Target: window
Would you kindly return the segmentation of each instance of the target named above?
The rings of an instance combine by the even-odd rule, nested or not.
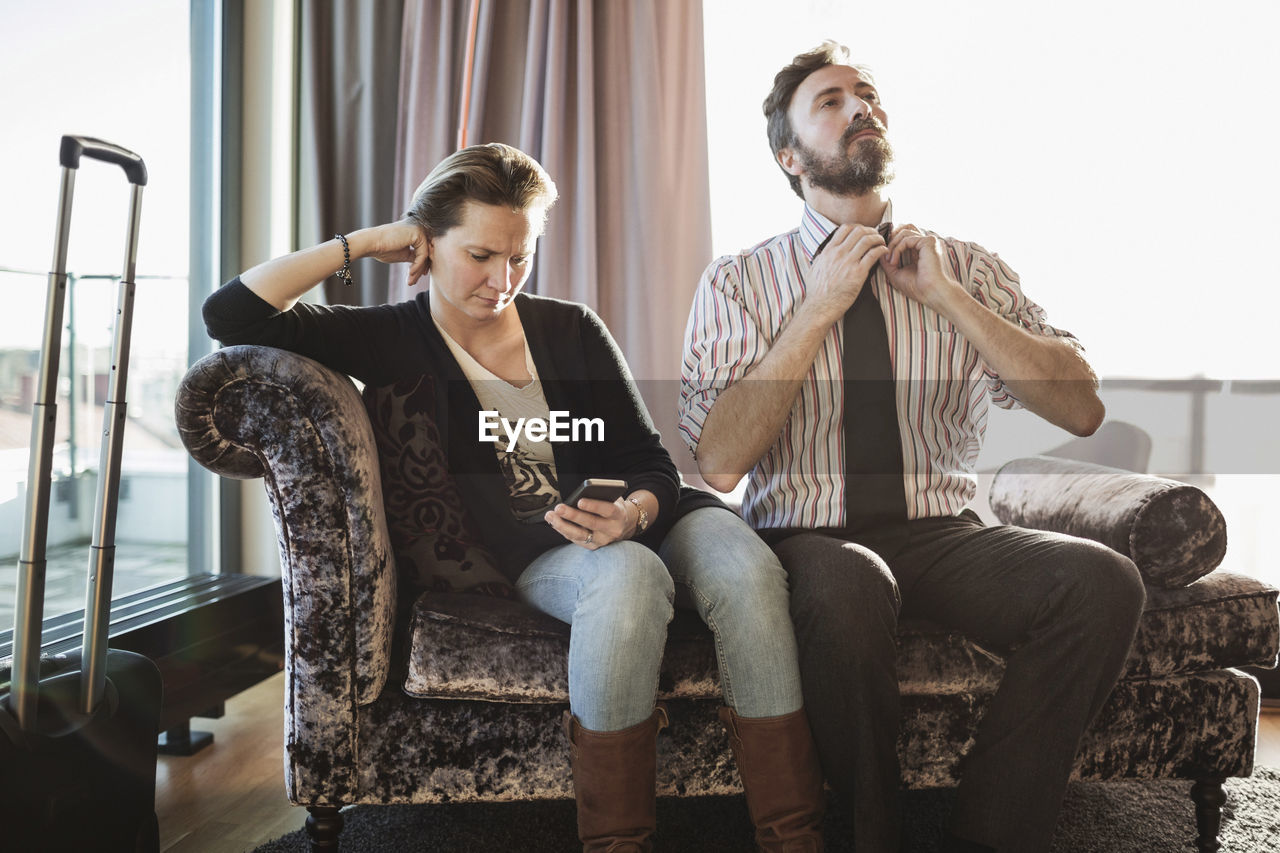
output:
[[[143,195],[120,504],[116,530],[116,596],[186,573],[187,456],[178,439],[171,414],[174,391],[187,366],[190,80],[191,68],[188,6],[171,0],[140,0],[126,4],[72,0],[56,4],[9,4],[6,47],[0,54],[0,78],[5,80],[9,127],[0,144],[6,171],[6,203],[0,207],[0,390],[0,630],[11,625],[14,581],[23,530],[31,415],[56,222],[60,170],[57,154],[60,137],[67,132],[94,136],[131,148],[145,158],[150,178]],[[45,617],[82,607],[84,576],[88,564],[102,416],[118,277],[122,273],[129,189],[120,169],[85,159],[77,173],[68,260],[67,330],[63,331],[55,479],[50,517]]]
[[[1280,229],[1280,164],[1274,155],[1270,86],[1280,75],[1273,35],[1280,27],[1280,5],[1264,0],[1235,2],[1208,16],[1195,4],[1085,2],[1040,5],[1008,0],[978,3],[850,4],[833,0],[799,0],[785,4],[754,0],[705,0],[706,61],[714,253],[728,254],[797,225],[801,206],[770,156],[761,105],[776,72],[796,54],[830,38],[849,46],[856,62],[871,66],[889,116],[898,177],[890,187],[896,217],[997,250],[1020,275],[1029,296],[1046,307],[1052,322],[1078,335],[1102,378],[1110,416],[1133,421],[1153,435],[1152,471],[1197,480],[1207,487],[1228,517],[1237,569],[1261,574],[1272,570],[1280,539],[1261,519],[1276,514],[1280,464],[1267,431],[1280,415],[1279,387],[1280,355],[1265,328],[1243,321],[1280,315],[1280,296],[1267,255]],[[1070,437],[1024,414],[994,412],[980,467],[992,467],[1008,455],[1047,449]],[[1192,393],[1183,379],[1213,376],[1213,390]],[[1159,380],[1140,390],[1116,378]]]

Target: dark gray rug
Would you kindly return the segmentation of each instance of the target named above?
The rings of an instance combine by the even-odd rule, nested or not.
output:
[[[344,811],[343,853],[422,851],[570,851],[578,848],[573,804],[567,800],[541,803],[473,804],[442,806],[358,806]],[[1052,853],[1181,853],[1192,849],[1195,823],[1188,782],[1146,782],[1078,783],[1070,787],[1056,833]],[[659,833],[654,847],[660,853],[741,853],[752,849],[747,813],[741,797],[692,799],[662,798],[658,804]],[[1258,768],[1250,779],[1228,779],[1222,835],[1223,853],[1275,853],[1280,850],[1280,768]],[[934,853],[953,797],[951,790],[906,793],[904,815],[908,851],[912,853]],[[829,814],[825,829],[830,853],[852,852],[848,823],[838,814]],[[305,833],[300,830],[258,847],[256,853],[296,853],[309,850]],[[298,809],[300,825],[306,813]]]

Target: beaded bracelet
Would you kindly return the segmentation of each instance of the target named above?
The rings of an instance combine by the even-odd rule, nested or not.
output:
[[[341,242],[343,248],[344,258],[344,263],[342,268],[335,273],[336,277],[340,278],[346,282],[347,286],[352,286],[354,282],[350,267],[350,252],[347,237],[342,234],[335,234],[335,238]]]

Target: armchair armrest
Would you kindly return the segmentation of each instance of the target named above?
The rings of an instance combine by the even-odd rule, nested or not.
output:
[[[1059,458],[1038,456],[1012,460],[997,470],[988,498],[993,512],[1004,523],[1060,532],[1098,541],[1131,558],[1148,585],[1170,588],[1186,586],[1219,566],[1226,552],[1226,525],[1220,510],[1200,488],[1168,479]]]
[[[176,401],[176,418],[182,440],[196,461],[218,474],[238,478],[263,477],[276,525],[283,577],[287,693],[286,722],[291,750],[329,750],[333,776],[342,777],[354,764],[356,707],[376,700],[388,676],[395,609],[395,563],[388,537],[374,437],[363,402],[350,379],[300,355],[266,347],[237,346],[222,349],[197,362],[183,379]],[[287,765],[296,771],[316,765],[295,755]],[[348,780],[329,779],[328,789],[342,791]],[[294,741],[294,732],[307,731],[305,747]]]

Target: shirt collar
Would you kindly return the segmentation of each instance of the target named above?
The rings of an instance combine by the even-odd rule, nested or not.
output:
[[[807,261],[811,262],[818,247],[838,226],[833,222],[806,203],[799,228],[800,242]],[[893,204],[889,199],[880,223],[893,221]]]

